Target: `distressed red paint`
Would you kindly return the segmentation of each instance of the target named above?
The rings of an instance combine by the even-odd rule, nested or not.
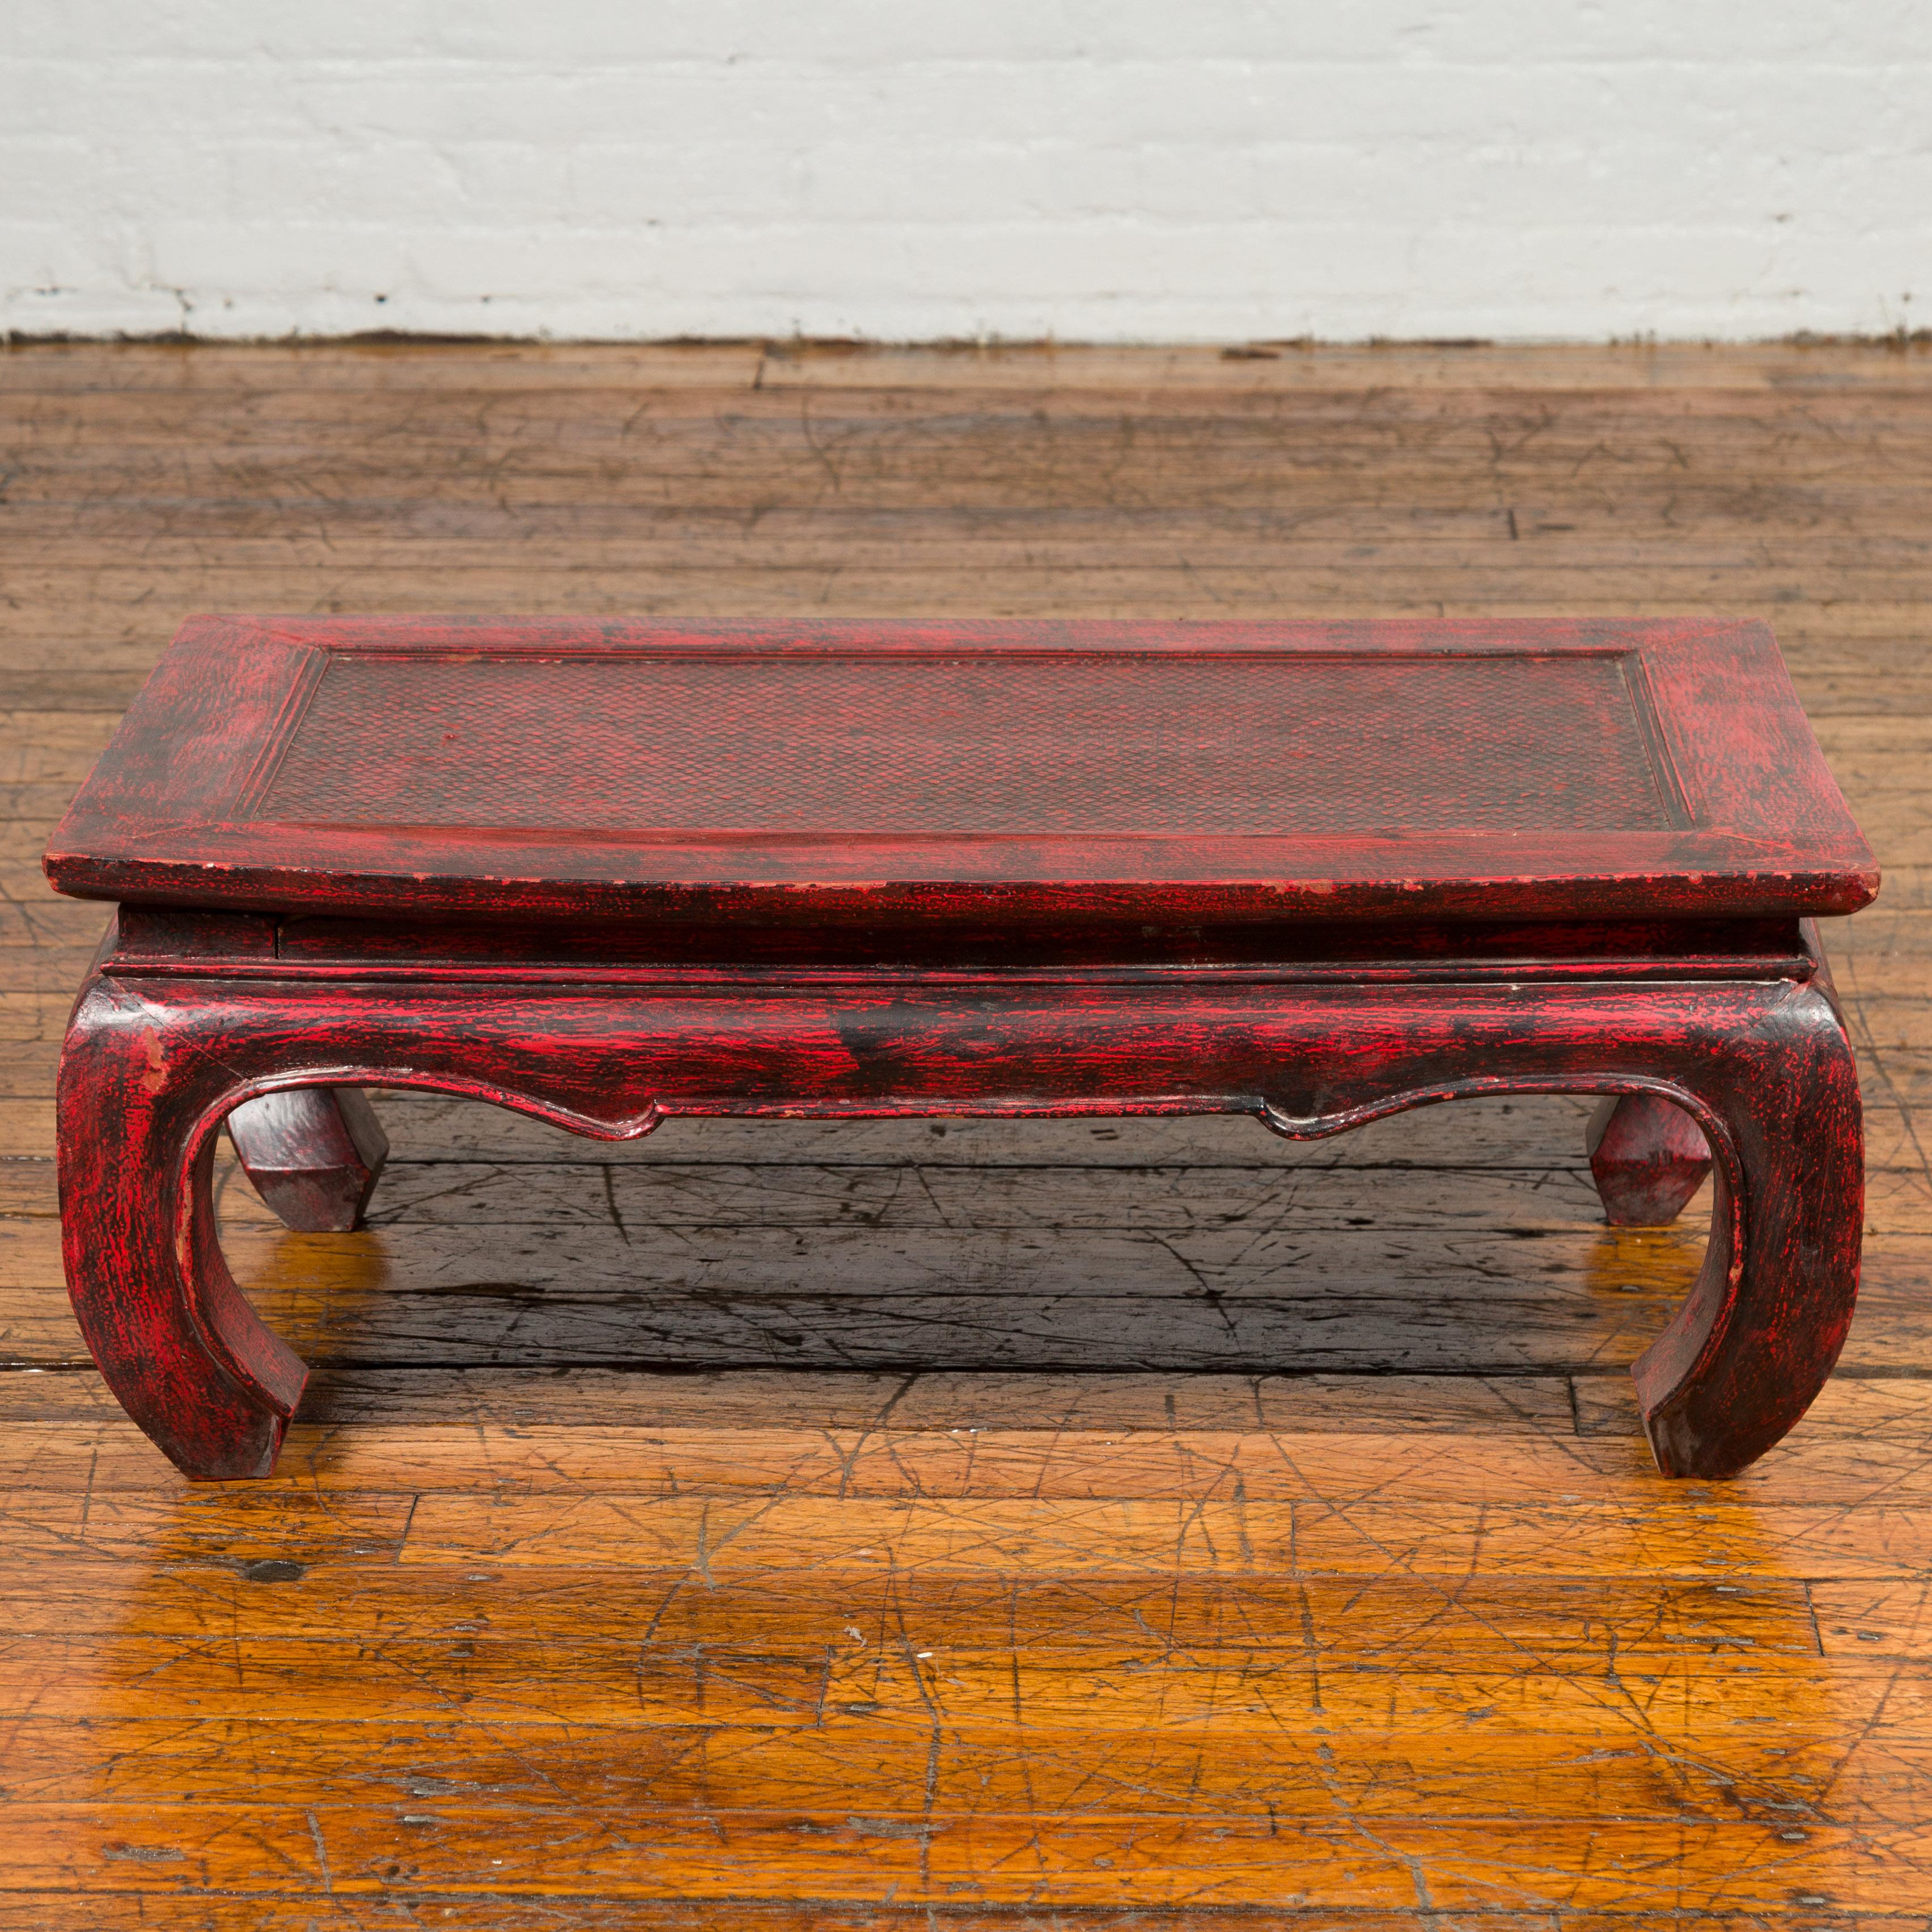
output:
[[[1762,626],[1709,624],[831,626],[784,628],[411,620],[198,620],[185,628],[49,849],[57,886],[128,903],[77,1005],[62,1066],[60,1151],[69,1282],[89,1346],[128,1410],[183,1468],[202,1478],[267,1474],[302,1388],[302,1364],[256,1318],[222,1262],[208,1194],[214,1138],[230,1112],[290,1090],[412,1086],[478,1096],[608,1138],[643,1134],[670,1112],[851,1116],[1238,1112],[1299,1138],[1459,1095],[1554,1090],[1632,1096],[1617,1158],[1642,1162],[1644,1110],[1672,1101],[1706,1137],[1717,1184],[1713,1241],[1689,1300],[1635,1369],[1647,1430],[1666,1473],[1722,1477],[1760,1455],[1802,1415],[1838,1354],[1856,1289],[1863,1174],[1856,1073],[1809,915],[1854,909],[1877,879]],[[285,1207],[352,1216],[380,1156],[318,1100],[242,1114],[238,1144],[271,1119],[287,1130],[263,1173],[305,1177]],[[587,723],[559,703],[566,688],[602,706]]]

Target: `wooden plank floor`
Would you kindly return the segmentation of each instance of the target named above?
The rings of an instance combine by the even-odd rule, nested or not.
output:
[[[63,346],[0,353],[0,1928],[746,1928],[754,1932],[1321,1928],[1923,1927],[1932,1905],[1932,354],[1876,349],[949,353],[496,347],[242,349]],[[1694,1270],[1706,1207],[1663,1232],[1605,1228],[1581,1162],[1582,1102],[1459,1103],[1299,1149],[1246,1122],[673,1125],[634,1148],[592,1146],[470,1106],[390,1098],[395,1154],[364,1235],[288,1236],[229,1177],[226,1239],[249,1288],[318,1370],[277,1480],[190,1491],[122,1420],[88,1370],[60,1287],[49,1104],[60,1029],[100,916],[46,894],[36,860],[49,827],[182,614],[206,608],[823,614],[1753,614],[1774,622],[1830,758],[1889,873],[1881,904],[1832,938],[1864,1066],[1872,1173],[1865,1299],[1840,1376],[1790,1440],[1736,1484],[1666,1485],[1647,1466],[1624,1372]]]

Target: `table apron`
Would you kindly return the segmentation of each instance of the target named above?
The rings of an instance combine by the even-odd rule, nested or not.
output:
[[[632,1138],[670,1114],[874,1117],[908,1114],[1251,1113],[1297,1138],[1334,1131],[1402,1106],[1490,1090],[1666,1091],[1702,1103],[1814,1027],[1838,1028],[1834,1004],[1818,984],[1789,981],[1056,986],[902,983],[886,986],[596,989],[146,976],[110,971],[97,982],[93,1022],[145,1029],[157,1063],[185,1054],[200,1064],[185,1082],[220,1109],[276,1088],[318,1084],[424,1088],[498,1102],[600,1137]]]

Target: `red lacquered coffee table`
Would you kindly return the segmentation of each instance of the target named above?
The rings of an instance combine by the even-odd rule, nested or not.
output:
[[[60,1158],[68,1275],[88,1343],[128,1413],[191,1476],[268,1474],[304,1376],[234,1284],[214,1238],[209,1177],[224,1118],[265,1195],[296,1226],[351,1225],[383,1154],[364,1084],[472,1095],[604,1138],[641,1136],[670,1113],[832,1117],[1243,1113],[1294,1139],[1456,1096],[1530,1091],[1604,1094],[1592,1160],[1612,1220],[1668,1220],[1715,1162],[1714,1237],[1688,1300],[1634,1368],[1648,1438],[1666,1474],[1723,1478],[1760,1456],[1804,1412],[1838,1357],[1856,1294],[1862,1204],[1862,1126],[1854,1064],[1811,920],[1865,904],[1878,878],[1762,626],[1718,622],[702,624],[404,619],[196,619],[183,628],[52,841],[46,869],[60,890],[120,902],[118,921],[76,1005],[60,1074]]]

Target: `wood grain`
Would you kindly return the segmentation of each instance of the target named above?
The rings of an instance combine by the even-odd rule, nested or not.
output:
[[[1932,476],[1932,352],[1880,348],[864,352],[500,347],[212,350],[63,345],[0,355],[0,1697],[8,1855],[0,1927],[223,1932],[742,1927],[748,1932],[1207,1932],[1345,1924],[1354,1932],[1617,1932],[1918,1928],[1931,1908],[1932,1347],[1923,1315],[1932,1219],[1932,672],[1922,506]],[[506,1114],[413,1098],[378,1100],[396,1150],[364,1236],[281,1237],[238,1181],[222,1195],[237,1270],[273,1319],[328,1355],[275,1482],[253,1498],[188,1492],[80,1368],[54,1262],[50,1102],[54,1051],[100,916],[44,892],[39,847],[180,616],[194,608],[716,614],[1282,616],[1702,613],[1772,620],[1834,770],[1888,873],[1880,904],[1828,936],[1862,1073],[1872,1162],[1864,1298],[1842,1369],[1789,1441],[1737,1484],[1668,1490],[1643,1467],[1625,1366],[1688,1276],[1700,1234],[1604,1229],[1588,1196],[1580,1102],[1459,1103],[1294,1149],[1244,1122],[677,1124],[632,1147],[588,1146]],[[1341,1358],[1290,1376],[1186,1367],[1210,1306],[1175,1250],[1243,1322],[1266,1316]],[[1068,1342],[1057,1370],[992,1352],[1016,1306]],[[644,1332],[682,1336],[683,1369],[638,1359]],[[916,1368],[941,1329],[957,1338],[944,1369]]]

